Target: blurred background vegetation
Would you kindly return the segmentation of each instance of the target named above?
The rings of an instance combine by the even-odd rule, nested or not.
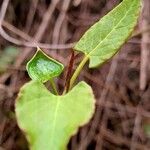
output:
[[[58,87],[62,92],[65,83],[65,79],[67,70],[71,55],[73,55],[72,46],[91,25],[100,18],[117,5],[122,0],[1,0],[0,3],[0,150],[27,150],[27,142],[16,123],[14,111],[14,107],[15,99],[20,88],[23,84],[30,80],[25,68],[26,63],[32,56],[36,50],[37,45],[41,47],[46,53],[60,61],[64,64],[66,68],[60,79],[57,79]],[[73,136],[68,145],[68,150],[150,150],[150,67],[149,63],[150,57],[150,0],[142,0],[144,9],[143,10],[139,22],[131,39],[123,46],[121,51],[110,61],[102,66],[101,68],[94,70],[87,67],[83,70],[78,80],[85,80],[92,86],[96,99],[96,111],[94,116],[90,123],[80,129],[77,135]],[[74,70],[82,58],[82,55],[75,53]]]

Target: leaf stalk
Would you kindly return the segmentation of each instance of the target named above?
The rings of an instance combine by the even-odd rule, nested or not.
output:
[[[70,80],[69,91],[71,89],[73,85],[80,73],[82,69],[86,63],[88,61],[89,57],[85,55],[85,56],[81,62],[80,62],[79,66],[78,66]]]

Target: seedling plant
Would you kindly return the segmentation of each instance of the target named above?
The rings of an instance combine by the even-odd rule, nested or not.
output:
[[[140,10],[141,2],[140,0],[123,0],[120,4],[87,30],[87,31],[75,45],[73,49],[78,53],[83,53],[83,58],[79,65],[74,72],[71,77],[67,76],[68,78],[63,92],[61,95],[57,89],[54,78],[58,77],[64,70],[64,66],[59,62],[45,54],[39,47],[37,51],[30,61],[27,64],[27,70],[29,75],[32,80],[24,85],[21,89],[16,100],[15,107],[16,116],[19,127],[22,129],[28,141],[31,150],[66,150],[70,137],[76,133],[79,127],[84,125],[89,122],[92,117],[94,113],[95,107],[95,100],[92,89],[85,81],[81,81],[75,85],[76,80],[86,63],[89,61],[89,68],[95,68],[99,67],[106,62],[116,54],[120,48],[127,40],[136,26]],[[46,88],[44,83],[49,81],[51,85],[51,91]]]

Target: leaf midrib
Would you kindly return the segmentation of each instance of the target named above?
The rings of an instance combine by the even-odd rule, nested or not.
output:
[[[129,10],[128,8],[128,10],[124,16],[118,23],[111,31],[112,32],[109,32],[105,38],[93,49],[90,53],[84,55],[87,55],[85,56],[89,58],[91,55],[92,57],[91,53],[92,53],[98,48],[96,47],[100,47],[98,46],[103,43],[111,33],[115,31],[116,28],[122,21],[127,15],[128,13],[131,9],[134,3],[135,2],[133,2],[130,8]],[[122,4],[118,5],[118,8],[120,5]],[[136,0],[134,0],[134,1],[135,1]]]
[[[57,101],[55,110],[54,115],[54,122],[53,123],[51,136],[52,138],[50,146],[51,144],[52,146],[53,140],[54,138],[52,137],[56,137],[54,135],[55,131],[54,133],[55,129],[57,120],[58,109],[60,104],[60,101],[58,97],[57,97],[56,101]]]

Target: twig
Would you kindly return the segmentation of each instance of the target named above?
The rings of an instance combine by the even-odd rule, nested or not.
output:
[[[148,32],[144,32],[142,35],[141,50],[141,63],[140,78],[140,89],[143,90],[146,88],[147,80],[148,68],[150,56],[150,52],[149,48],[150,44],[145,44],[148,43],[150,40],[150,33]],[[150,13],[150,2],[149,0],[145,0],[144,3],[143,15],[142,22],[142,28],[144,29],[149,27],[150,25],[150,17],[149,19]]]
[[[56,21],[53,34],[53,42],[54,44],[58,44],[59,40],[59,36],[62,24],[65,18],[67,10],[68,10],[70,2],[70,0],[64,0],[62,5],[62,9],[59,16]]]
[[[4,19],[7,9],[9,1],[10,0],[3,0],[2,7],[1,5],[0,18],[0,28],[2,25],[2,23]]]
[[[31,3],[29,11],[27,18],[26,25],[26,32],[28,33],[30,31],[34,17],[36,10],[39,0],[32,0]]]
[[[125,137],[124,137],[117,135],[116,135],[107,129],[108,130],[102,130],[102,133],[105,139],[118,145],[124,145],[122,144],[129,146],[130,146],[131,142],[130,140]],[[135,143],[136,145],[136,150],[139,150],[137,149],[142,150],[148,150],[149,148],[144,145],[143,145],[139,143]]]
[[[19,46],[23,46],[32,48],[36,48],[37,46],[41,48],[50,49],[68,49],[73,47],[74,45],[74,43],[62,44],[55,44],[57,45],[53,44],[49,44],[34,42],[29,42],[21,41],[10,36],[4,31],[2,27],[0,27],[0,35],[6,40],[10,42]]]
[[[38,45],[40,48],[51,49],[68,49],[73,47],[75,43],[58,44],[54,44],[42,43],[37,42],[35,43],[31,41],[34,41],[33,37],[30,37],[29,35],[15,27],[9,23],[5,21],[3,21],[2,25],[9,30],[15,34],[19,36],[24,39],[24,40],[22,40],[23,41],[13,38],[10,36],[2,29],[2,31],[1,30],[0,28],[0,33],[2,32],[2,34],[0,35],[8,41],[14,44],[21,46],[36,48]],[[28,40],[26,41],[28,42],[24,41],[25,40]]]
[[[8,30],[10,31],[14,34],[18,36],[23,39],[24,42],[24,40],[29,41],[33,41],[32,37],[31,37],[26,33],[17,28],[8,22],[4,20],[3,19],[2,26],[4,27]]]
[[[139,133],[139,129],[141,124],[141,119],[142,121],[141,116],[141,112],[139,111],[140,109],[139,108],[140,106],[137,107],[137,108],[135,120],[133,131],[131,142],[130,150],[131,149],[132,150],[136,150],[137,144],[136,146],[137,134]]]
[[[144,28],[141,30],[133,33],[132,37],[135,37],[147,32],[150,32],[150,26],[149,26],[145,28]]]
[[[125,106],[121,104],[118,104],[118,108],[117,109],[121,111],[127,111],[129,114],[136,115],[137,109],[136,107],[130,106]],[[114,104],[115,103],[109,102],[106,103],[98,105],[100,104],[96,104],[100,107],[106,107],[108,109],[116,109],[116,105],[115,107]],[[150,114],[150,112],[149,112],[145,110],[143,109],[145,108],[138,108],[140,109],[139,112],[140,110],[140,115],[144,117],[149,118]]]

